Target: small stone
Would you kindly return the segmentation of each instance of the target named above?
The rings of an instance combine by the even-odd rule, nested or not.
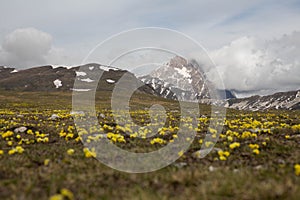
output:
[[[59,119],[59,116],[56,114],[52,114],[52,117],[51,115],[50,120],[55,120]]]
[[[15,128],[14,131],[16,133],[22,133],[26,131],[27,129],[27,127],[21,126],[22,127]]]
[[[102,118],[105,118],[105,116],[102,112],[99,116]]]
[[[263,166],[262,165],[258,165],[254,167],[254,169],[259,170],[263,168]]]
[[[211,166],[210,165],[208,169],[211,173],[212,172],[215,170],[215,167]]]

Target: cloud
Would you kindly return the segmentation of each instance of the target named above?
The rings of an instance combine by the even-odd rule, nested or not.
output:
[[[70,52],[63,48],[59,47],[52,46],[52,47],[48,53],[45,57],[45,63],[43,64],[55,65],[72,66],[76,66],[80,64],[81,64],[81,57],[83,56],[78,53]]]
[[[11,65],[21,67],[40,64],[45,64],[45,56],[48,54],[52,47],[52,36],[47,33],[41,31],[33,28],[25,28],[23,29],[18,29],[12,32],[5,37],[2,43],[2,50],[0,59],[1,63],[3,63],[7,65]]]
[[[300,32],[294,32],[289,35],[285,35],[280,38],[266,41],[260,40],[254,37],[242,37],[219,49],[210,52],[211,57],[215,63],[220,74],[223,79],[226,88],[248,94],[255,93],[258,91],[264,91],[264,93],[271,93],[277,91],[283,91],[296,89],[300,89],[300,62],[299,58],[300,52]],[[216,75],[212,73],[209,77],[213,80]]]
[[[49,64],[58,65],[75,65],[79,63],[80,56],[68,52],[63,48],[53,46],[53,37],[49,34],[45,32],[38,30],[34,28],[23,28],[21,29],[17,29],[7,35],[4,39],[0,47],[0,65],[6,65],[11,67],[20,68],[25,68]]]

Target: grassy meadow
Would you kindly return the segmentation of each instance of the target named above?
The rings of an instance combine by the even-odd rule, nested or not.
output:
[[[0,91],[0,199],[49,199],[53,200],[68,199],[196,199],[300,199],[300,111],[278,111],[258,112],[227,110],[223,129],[215,148],[204,158],[200,159],[198,153],[202,145],[212,145],[204,143],[204,133],[216,134],[216,130],[209,127],[211,106],[200,105],[201,115],[197,119],[197,127],[186,127],[192,130],[196,130],[197,134],[187,152],[173,152],[182,155],[174,164],[154,172],[135,174],[121,172],[110,168],[95,159],[96,153],[91,149],[86,148],[81,141],[86,133],[96,132],[92,137],[84,137],[91,142],[96,142],[101,139],[94,127],[84,130],[77,130],[71,114],[72,106],[72,92],[28,92]],[[146,109],[155,102],[165,107],[168,114],[168,119],[157,135],[144,140],[139,138],[148,135],[147,131],[135,132],[133,128],[134,124],[128,124],[118,125],[114,123],[110,108],[110,100],[105,92],[96,95],[96,112],[100,115],[99,120],[101,131],[107,133],[107,137],[112,143],[130,151],[143,152],[147,149],[152,151],[178,139],[178,124],[180,116],[173,111],[179,109],[176,102],[158,98],[154,101],[152,97],[145,95],[134,95],[131,100],[131,115],[136,124],[142,125],[149,123],[149,116]],[[16,129],[24,126],[26,130]],[[189,141],[189,134],[185,136]],[[51,118],[55,114],[56,118]]]

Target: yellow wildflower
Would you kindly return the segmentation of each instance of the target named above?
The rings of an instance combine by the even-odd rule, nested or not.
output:
[[[62,190],[60,191],[63,196],[70,200],[73,200],[74,198],[74,197],[73,193],[69,190],[65,188],[62,188],[64,189],[60,189]]]
[[[224,156],[220,156],[219,159],[223,161],[227,160],[228,159]]]
[[[24,152],[24,148],[21,146],[16,146],[16,148],[15,148],[18,153],[20,154]]]
[[[164,144],[166,141],[160,138],[155,138],[151,140],[150,143],[151,144],[155,144],[156,143],[160,144]]]
[[[296,125],[294,125],[292,126],[292,130],[295,132],[300,131],[300,124]]]
[[[74,149],[68,149],[67,152],[68,155],[73,155],[75,151]]]
[[[234,141],[233,140],[233,137],[231,136],[227,136],[227,140],[230,142]]]
[[[286,140],[287,139],[290,139],[290,135],[285,135]]]
[[[79,135],[76,139],[75,137],[75,141],[78,142],[82,141],[82,139]]]
[[[8,153],[10,155],[12,155],[16,153],[22,154],[24,151],[24,149],[20,146],[16,146],[16,147],[9,150]]]
[[[210,141],[206,141],[205,144],[206,147],[208,148],[214,145],[214,143]]]
[[[13,136],[14,132],[10,131],[6,131],[6,132],[2,134],[2,138],[5,138]]]
[[[295,164],[294,167],[295,174],[296,176],[300,176],[300,164]]]
[[[74,136],[74,134],[72,133],[68,133],[65,138],[66,138],[66,140],[72,139]]]
[[[240,143],[236,142],[234,142],[230,144],[229,147],[230,149],[234,149],[240,147]]]
[[[52,196],[48,199],[51,200],[64,200],[64,196],[61,194],[56,194]]]
[[[49,165],[50,159],[45,159],[44,161],[44,165],[47,166]]]
[[[135,138],[139,135],[138,134],[136,131],[135,133],[131,133],[130,136],[130,138]]]
[[[111,132],[110,132],[108,133],[107,134],[107,138],[110,139],[111,139],[111,141],[115,142],[126,143],[126,141],[123,135],[117,134],[115,134]]]
[[[59,134],[61,138],[62,137],[65,137],[67,133],[62,130]]]
[[[92,149],[92,151],[87,148],[85,148],[83,149],[85,156],[85,157],[89,158],[92,157],[96,157],[96,153],[94,149]]]
[[[219,152],[218,150],[219,159],[223,161],[226,160],[227,160],[227,158],[230,154],[230,152],[226,151],[222,151],[221,149]]]
[[[182,149],[179,153],[178,151],[178,156],[182,157],[181,156],[185,153],[184,152]]]
[[[253,149],[253,153],[257,155],[261,152],[257,149]]]
[[[49,141],[48,137],[44,137],[46,138],[37,138],[36,142],[37,141],[39,144],[40,142],[47,143]]]
[[[12,155],[16,153],[16,150],[14,149],[10,149],[8,152],[9,155]]]
[[[217,130],[209,127],[208,130],[210,133],[215,134],[217,133]]]
[[[252,149],[259,149],[259,145],[257,144],[249,144],[248,146]]]
[[[247,131],[245,131],[244,133],[243,131],[241,138],[244,139],[248,138],[252,136],[251,132]]]

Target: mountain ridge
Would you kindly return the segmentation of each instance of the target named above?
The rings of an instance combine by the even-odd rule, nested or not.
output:
[[[271,95],[267,95],[263,96],[257,95],[245,98],[241,98],[231,99],[223,103],[223,106],[230,108],[241,110],[249,110],[253,111],[274,109],[295,110],[299,110],[300,108],[300,90],[295,90],[297,91],[278,92]]]
[[[195,94],[177,87],[172,84],[155,77],[142,77],[138,78],[133,74],[128,71],[95,63],[91,63],[82,66],[66,67],[55,67],[48,65],[19,70],[19,71],[11,67],[0,66],[0,90],[25,91],[66,91],[75,90],[73,88],[75,80],[79,81],[83,87],[78,89],[87,90],[89,83],[95,81],[88,77],[89,73],[94,73],[94,70],[101,70],[103,73],[99,83],[98,90],[103,90],[112,91],[116,82],[126,73],[138,84],[144,83],[144,86],[139,88],[139,92],[150,94],[161,97],[176,100],[182,100],[191,99],[190,97]],[[257,95],[245,98],[231,98],[220,100],[222,102],[219,105],[229,108],[241,110],[249,110],[253,111],[274,109],[295,110],[300,110],[300,90],[295,90],[297,91],[278,92],[271,95],[261,96]],[[206,95],[206,101],[203,101],[204,103],[215,104],[214,100],[210,100]],[[175,94],[181,94],[179,98]]]

